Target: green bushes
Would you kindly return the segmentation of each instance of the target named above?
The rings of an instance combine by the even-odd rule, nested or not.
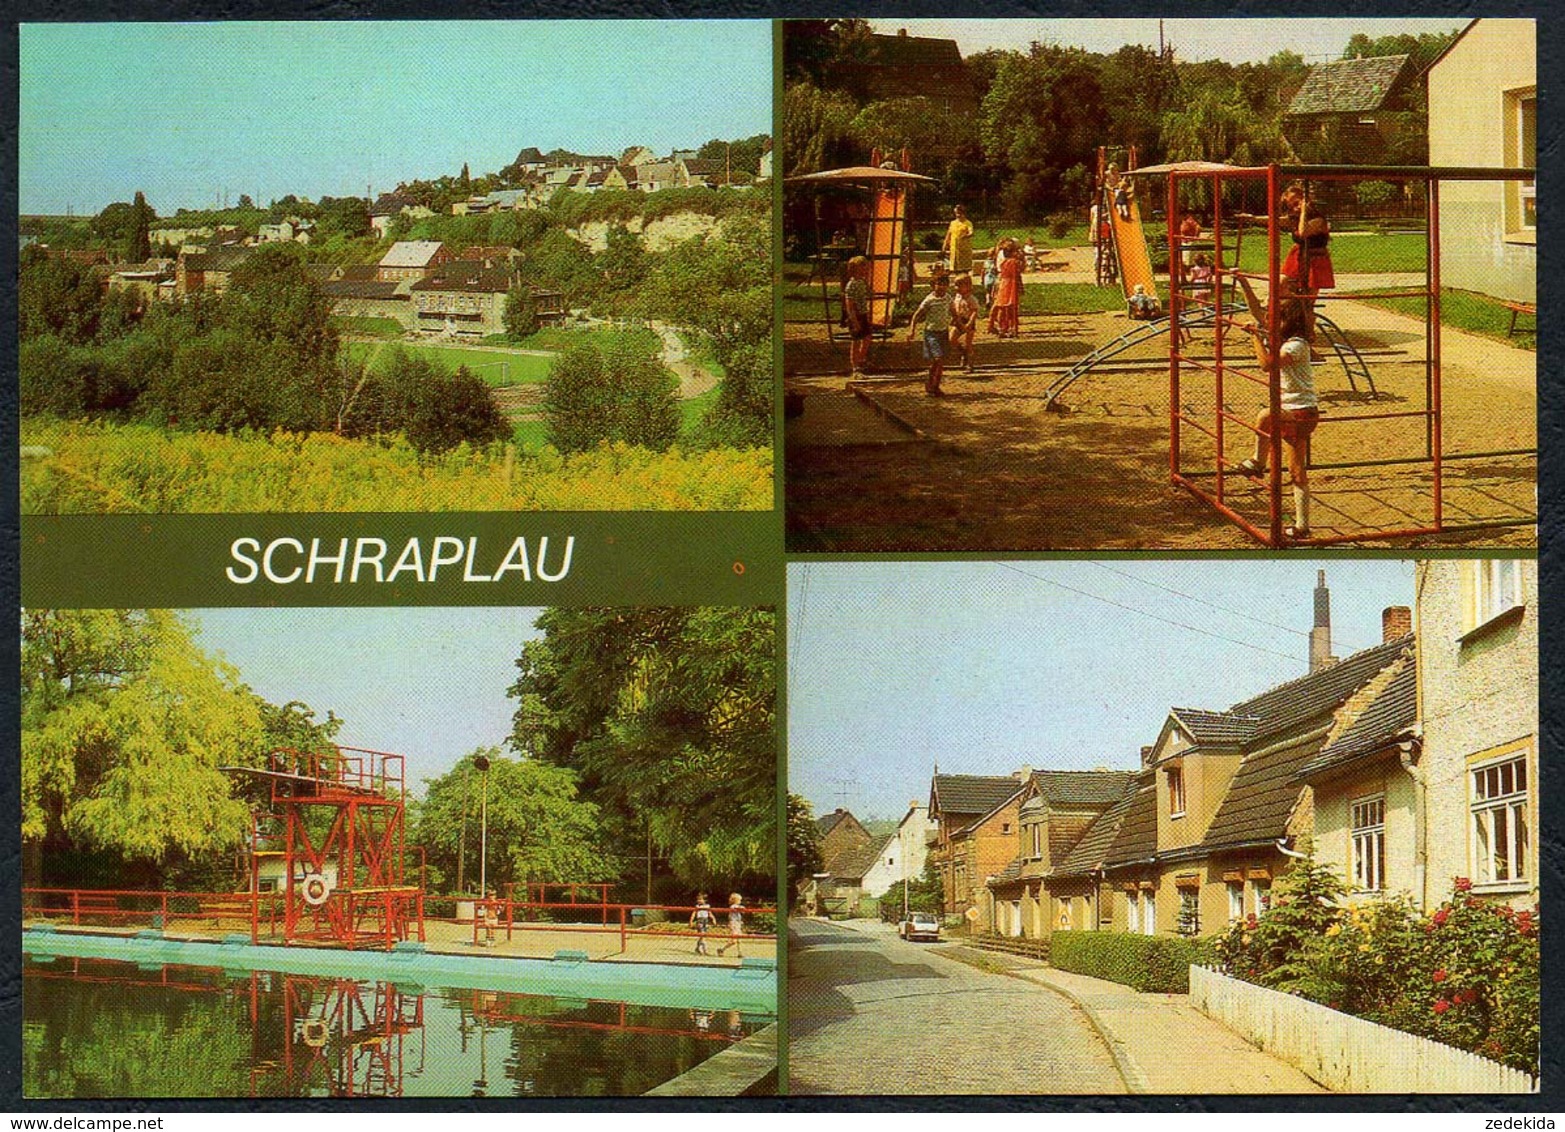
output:
[[[1456,878],[1451,897],[1432,913],[1424,915],[1402,900],[1388,899],[1341,907],[1320,898],[1325,892],[1341,893],[1342,885],[1323,867],[1304,861],[1279,883],[1272,911],[1234,925],[1215,945],[1226,974],[1301,997],[1385,1025],[1464,1049],[1536,1075],[1539,1061],[1540,955],[1537,912],[1488,903],[1473,896],[1469,880]]]
[[[616,441],[660,452],[668,449],[678,437],[681,420],[677,397],[678,381],[659,359],[623,346],[602,351],[593,344],[582,344],[561,355],[551,367],[543,403],[549,442],[563,454],[590,450],[607,441]]]
[[[1191,964],[1205,962],[1209,957],[1209,945],[1206,941],[1113,932],[1054,932],[1051,938],[1051,962],[1054,967],[1127,985],[1138,991],[1157,993],[1189,993],[1188,971]]]

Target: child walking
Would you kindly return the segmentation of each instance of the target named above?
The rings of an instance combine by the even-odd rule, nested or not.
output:
[[[1293,488],[1295,522],[1283,531],[1291,541],[1309,538],[1309,496],[1308,474],[1310,438],[1319,421],[1318,400],[1313,380],[1310,344],[1310,306],[1303,300],[1291,298],[1282,300],[1278,313],[1281,344],[1276,354],[1279,375],[1281,419],[1274,422],[1269,408],[1261,410],[1256,421],[1257,435],[1253,456],[1237,464],[1239,473],[1257,478],[1266,475],[1269,442],[1275,427],[1287,451],[1290,476]],[[1251,323],[1244,328],[1252,335],[1258,361],[1269,370],[1273,359],[1264,329]]]
[[[842,291],[843,318],[850,335],[850,364],[853,377],[861,376],[867,365],[873,330],[870,313],[870,299],[868,287],[869,261],[864,255],[851,257],[847,264],[847,278]]]
[[[920,323],[924,323],[923,355],[930,365],[925,392],[930,396],[942,396],[940,388],[947,345],[947,338],[952,322],[952,299],[948,292],[948,277],[942,265],[936,265],[931,272],[932,289],[915,311],[909,324],[908,341],[913,341]]]
[[[706,937],[714,922],[714,915],[710,906],[707,893],[701,891],[697,896],[696,906],[690,920],[690,926],[698,933],[694,953],[702,955],[709,954]]]
[[[956,292],[952,300],[952,322],[950,332],[950,343],[961,355],[964,370],[970,372],[972,368],[972,353],[979,312],[971,276],[964,274],[956,278]]]
[[[742,895],[736,892],[730,895],[728,905],[728,913],[730,937],[729,941],[718,948],[719,956],[725,955],[730,947],[734,948],[737,956],[742,958],[741,942],[743,935],[743,921],[744,911]]]

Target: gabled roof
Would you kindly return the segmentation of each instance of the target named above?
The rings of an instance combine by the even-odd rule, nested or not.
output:
[[[443,242],[436,240],[420,240],[418,241],[399,241],[393,244],[379,262],[379,266],[387,268],[425,268],[433,257],[443,249]]]
[[[1410,653],[1402,667],[1358,717],[1298,772],[1299,779],[1309,779],[1341,768],[1386,748],[1407,735],[1417,722],[1416,681],[1416,666]]]
[[[382,193],[369,209],[369,215],[373,217],[395,215],[399,213],[405,208],[413,208],[418,206],[418,202],[411,197],[404,194],[394,192]]]
[[[1323,114],[1343,114],[1369,112],[1381,108],[1401,85],[1409,56],[1405,54],[1321,63],[1313,67],[1285,113],[1289,117]]]
[[[878,861],[886,849],[895,839],[895,835],[891,835],[845,848],[835,856],[829,866],[830,875],[837,880],[860,880]]]
[[[852,817],[850,812],[840,808],[815,820],[818,833],[823,836],[829,833],[839,822]]]
[[[1128,776],[1119,798],[1095,820],[1055,868],[1053,874],[1064,876],[1082,874],[1096,870],[1105,864],[1134,803],[1142,791],[1134,776]]]
[[[1229,708],[1227,714],[1256,716],[1259,721],[1252,743],[1268,737],[1316,716],[1332,711],[1370,678],[1397,658],[1412,640],[1407,636],[1356,653],[1336,664],[1278,686]]]
[[[203,253],[194,253],[181,258],[186,271],[218,272],[231,271],[253,254],[253,248],[240,245],[224,245],[214,247]]]
[[[483,267],[481,261],[469,261],[459,260],[442,265],[431,274],[412,284],[411,290],[422,292],[434,291],[480,293],[504,293],[510,290],[512,278],[508,270]]]
[[[1200,709],[1175,707],[1169,713],[1188,734],[1195,745],[1207,747],[1241,747],[1254,736],[1260,722],[1256,716],[1229,712],[1216,712]]]
[[[932,782],[932,809],[938,809],[941,813],[984,815],[1006,802],[1022,788],[1023,784],[1012,776],[935,775]]]
[[[1103,857],[1104,865],[1126,864],[1145,861],[1155,856],[1157,849],[1157,822],[1155,777],[1150,771],[1140,776],[1126,803],[1119,825]],[[1084,842],[1091,838],[1093,831],[1089,830]]]
[[[1201,844],[1210,849],[1273,840],[1286,836],[1288,819],[1299,797],[1298,772],[1319,752],[1320,747],[1304,744],[1271,753],[1245,755]],[[1355,654],[1339,663],[1265,693],[1232,709],[1259,715],[1263,721],[1255,741],[1278,734],[1335,710],[1376,674],[1398,659],[1411,643],[1410,635]]]
[[[1035,771],[1030,779],[1037,789],[1037,795],[1053,806],[1085,805],[1089,806],[1110,804],[1121,798],[1136,777],[1137,772],[1101,770],[1086,771],[1072,770]]]

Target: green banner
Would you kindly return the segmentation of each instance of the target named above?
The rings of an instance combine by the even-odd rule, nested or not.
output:
[[[22,522],[22,603],[32,607],[388,606],[393,605],[779,604],[783,590],[781,535],[776,513],[484,513],[480,514],[212,515],[23,517]]]

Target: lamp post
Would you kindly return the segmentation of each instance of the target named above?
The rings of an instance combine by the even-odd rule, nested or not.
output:
[[[480,857],[480,899],[488,900],[487,880],[487,773],[490,767],[490,760],[485,755],[477,755],[473,761],[473,766],[481,773],[481,834]]]

